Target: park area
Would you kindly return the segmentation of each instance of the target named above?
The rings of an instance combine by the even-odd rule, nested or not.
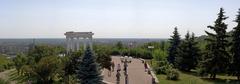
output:
[[[127,84],[150,84],[152,83],[152,79],[151,75],[146,72],[145,73],[144,66],[144,65],[141,60],[137,59],[132,59],[132,62],[130,63],[128,63],[128,74],[129,80],[128,78],[129,82],[128,80],[129,83]],[[108,76],[108,73],[109,71],[105,69],[103,72],[104,76],[104,81],[106,81],[112,84],[116,84],[116,71],[117,73],[116,68],[111,74],[111,76]],[[112,59],[113,62],[114,60],[115,65],[120,64],[122,67],[123,65],[123,63],[121,63],[120,56],[116,57],[118,56],[113,56]],[[122,70],[120,71],[121,75],[120,80],[120,84],[125,84],[125,80],[124,71]],[[117,67],[116,65],[115,68]]]

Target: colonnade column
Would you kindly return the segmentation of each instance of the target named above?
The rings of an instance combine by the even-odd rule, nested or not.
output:
[[[78,52],[80,49],[80,45],[79,47],[80,41],[79,42],[80,38],[78,37],[77,36],[76,42],[77,48],[76,48]]]
[[[90,42],[89,43],[90,48],[93,49],[93,44],[92,46],[93,42],[92,44],[93,41],[91,36],[89,39]]]
[[[74,51],[74,38],[72,36],[70,39],[70,50],[73,51]]]
[[[83,45],[85,51],[86,48],[86,42],[87,44],[86,39],[84,36],[83,41]]]
[[[67,41],[66,39],[67,47],[67,52],[71,51],[70,50],[70,41],[69,37],[66,37]]]

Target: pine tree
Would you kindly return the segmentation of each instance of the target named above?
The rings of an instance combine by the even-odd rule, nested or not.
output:
[[[181,69],[179,70],[189,71],[194,68],[196,67],[197,63],[197,57],[198,59],[200,55],[199,51],[201,50],[197,47],[197,42],[195,41],[195,37],[193,33],[190,37],[189,31],[185,36],[185,38],[181,43],[177,51],[178,51],[178,55],[175,60],[176,62],[176,64],[175,64],[177,68]]]
[[[181,42],[179,33],[178,32],[177,28],[176,26],[173,33],[173,37],[172,35],[170,40],[169,38],[170,42],[170,46],[168,50],[168,55],[167,59],[169,63],[174,64],[175,58],[177,55],[177,49],[180,43]]]
[[[99,66],[96,62],[96,60],[95,56],[94,56],[92,51],[89,46],[88,46],[86,50],[82,59],[82,61],[77,69],[77,76],[80,81],[80,84],[102,84],[102,76],[100,76],[101,74]]]
[[[234,28],[232,36],[233,37],[232,42],[232,48],[233,60],[233,64],[232,62],[233,68],[232,66],[233,70],[233,73],[237,75],[237,79],[240,80],[240,8],[237,16],[237,17],[235,21],[238,25]]]
[[[221,8],[214,26],[208,26],[208,28],[212,29],[216,33],[212,33],[205,31],[208,36],[208,38],[204,39],[209,43],[206,46],[206,54],[203,58],[202,66],[206,72],[210,73],[210,78],[214,79],[216,78],[216,74],[220,72],[225,72],[230,62],[230,57],[226,49],[227,48],[229,43],[228,44],[227,38],[230,37],[226,34],[227,24],[226,25],[223,21],[227,19],[227,17],[223,14],[225,13],[223,9],[224,8]]]

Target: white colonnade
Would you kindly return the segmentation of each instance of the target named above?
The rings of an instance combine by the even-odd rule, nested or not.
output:
[[[68,52],[72,51],[76,51],[80,50],[80,40],[84,41],[83,42],[83,46],[85,50],[86,48],[87,47],[85,46],[90,45],[91,49],[92,47],[92,36],[95,34],[91,32],[77,32],[69,31],[71,32],[67,32],[64,34],[66,37],[67,51]]]

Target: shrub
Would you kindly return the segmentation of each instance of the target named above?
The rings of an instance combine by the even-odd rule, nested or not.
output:
[[[204,68],[197,68],[196,71],[199,76],[204,77],[208,76],[208,74]]]
[[[10,84],[10,82],[2,79],[1,77],[0,79],[0,84]]]
[[[155,70],[156,74],[166,74],[168,69],[172,69],[173,66],[170,64],[165,60],[163,61],[159,61],[157,67],[154,67],[154,72]]]
[[[153,59],[157,61],[161,61],[165,60],[167,56],[167,52],[163,51],[158,49],[159,50],[154,50],[153,55]]]
[[[115,48],[111,50],[111,55],[120,55],[121,53],[119,52],[121,51]]]
[[[175,69],[168,69],[167,72],[167,79],[170,80],[178,80],[179,78],[179,72]]]

